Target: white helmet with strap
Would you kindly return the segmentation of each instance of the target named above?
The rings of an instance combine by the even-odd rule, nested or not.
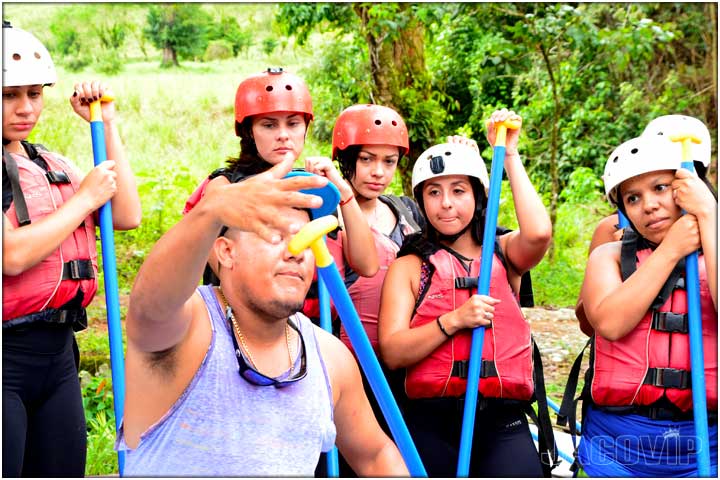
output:
[[[58,80],[54,64],[47,49],[36,37],[24,30],[16,28],[4,22],[3,29],[3,86],[52,85]]]
[[[489,178],[485,164],[478,152],[469,146],[463,144],[449,143],[443,143],[431,147],[423,152],[417,159],[414,165],[412,175],[412,189],[415,190],[416,186],[429,179],[437,177],[453,175],[465,175],[478,178],[486,191],[489,187]]]
[[[662,154],[668,146],[663,139],[659,141],[653,136],[647,134],[627,141],[616,148],[611,154],[607,160],[603,176],[606,194],[611,202],[619,206],[618,189],[621,183],[628,179],[648,172],[666,170],[676,170],[681,167],[681,155],[670,155]]]
[[[652,136],[659,142],[664,144],[660,152],[664,155],[676,158],[682,158],[681,143],[672,141],[670,136],[681,134],[692,134],[702,142],[698,144],[691,143],[691,154],[693,162],[699,162],[706,168],[709,166],[711,158],[711,140],[709,131],[703,122],[696,118],[684,115],[675,114],[661,116],[651,121],[646,127],[642,134],[644,136]]]

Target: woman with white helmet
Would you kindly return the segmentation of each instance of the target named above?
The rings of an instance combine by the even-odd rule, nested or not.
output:
[[[679,144],[672,144],[670,137],[673,131],[683,131],[692,133],[700,139],[701,143],[691,151],[696,155],[694,162],[695,169],[700,179],[717,195],[707,177],[707,172],[711,158],[711,143],[710,134],[704,123],[693,117],[677,114],[658,116],[647,125],[642,134],[644,136],[653,136],[659,140],[665,140],[669,149],[679,149]],[[619,217],[616,212],[603,218],[595,228],[588,250],[588,255],[601,244],[622,240],[623,230],[619,224]],[[587,319],[581,298],[578,298],[575,310],[581,329],[587,336],[592,336],[593,330]]]
[[[529,326],[520,309],[518,298],[521,276],[541,260],[551,242],[551,222],[541,200],[527,176],[517,150],[520,129],[507,131],[506,166],[520,229],[497,236],[497,252],[487,252],[494,257],[489,295],[472,295],[478,278],[489,179],[486,168],[476,148],[458,142],[435,145],[421,154],[414,165],[412,183],[415,197],[426,220],[426,228],[422,235],[402,249],[397,260],[390,266],[383,288],[379,324],[379,336],[382,358],[391,369],[406,368],[405,387],[408,398],[405,414],[409,429],[429,475],[451,477],[456,475],[472,328],[488,327],[483,350],[483,369],[469,476],[543,476],[543,467],[531,437],[524,410],[533,395],[533,350]],[[511,111],[503,110],[492,113],[487,139],[494,145],[497,122],[520,118]]]
[[[126,159],[119,134],[113,101],[102,102],[108,160],[92,169],[85,177],[66,159],[26,140],[39,120],[43,107],[43,88],[56,83],[55,67],[46,48],[32,34],[3,23],[3,389],[3,476],[84,476],[86,454],[86,426],[77,371],[79,355],[73,331],[87,327],[86,307],[97,291],[97,266],[95,210],[111,200],[114,227],[122,231],[137,227],[141,217],[140,202],[130,164]],[[75,113],[87,122],[90,118],[89,103],[112,94],[111,88],[100,82],[76,82],[70,103]]]
[[[698,175],[681,168],[681,146],[670,139],[673,134],[691,133],[702,142],[692,146],[692,155],[703,174],[709,164],[710,140],[704,125],[692,117],[667,116],[652,121],[643,134],[620,145],[609,157],[603,178],[608,199],[629,219],[631,228],[626,229],[623,240],[600,245],[590,255],[581,294],[587,319],[594,330],[591,359],[583,393],[583,436],[578,453],[579,465],[587,476],[649,477],[692,476],[696,473],[696,441],[693,420],[684,258],[700,248],[699,271],[708,416],[710,420],[711,463],[717,474],[717,202],[712,192]]]

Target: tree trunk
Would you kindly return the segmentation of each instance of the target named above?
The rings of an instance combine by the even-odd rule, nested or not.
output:
[[[551,130],[551,146],[550,165],[551,187],[551,196],[549,210],[549,214],[553,232],[555,231],[555,226],[557,218],[559,187],[559,179],[557,163],[558,147],[558,126],[561,106],[559,97],[557,91],[557,86],[551,63],[544,45],[540,42],[538,47],[543,57],[551,84],[553,97],[553,118]],[[554,260],[554,240],[550,246],[548,254],[550,262]]]
[[[174,67],[179,65],[176,52],[171,46],[165,46],[163,49],[163,58],[161,64],[162,68]]]
[[[423,93],[426,97],[430,95],[430,80],[426,71],[424,53],[424,25],[413,16],[410,4],[403,3],[398,6],[398,16],[409,18],[403,27],[396,31],[379,31],[370,27],[369,9],[374,7],[367,4],[354,4],[353,10],[361,20],[363,31],[368,48],[370,68],[373,81],[372,102],[390,107],[398,111],[406,121],[411,115],[411,106],[406,104],[402,97],[402,90],[412,89]],[[411,183],[411,172],[415,157],[428,146],[435,136],[435,131],[427,138],[414,132],[414,138],[410,138],[410,153],[402,158],[398,165],[398,170],[405,195],[412,196]]]

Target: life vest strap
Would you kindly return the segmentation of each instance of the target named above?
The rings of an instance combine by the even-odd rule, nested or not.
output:
[[[3,145],[3,158],[8,176],[11,186],[13,202],[15,203],[15,210],[16,216],[19,226],[24,226],[31,223],[25,198],[20,185],[18,165],[15,160]]]
[[[469,360],[462,360],[460,361],[454,361],[451,376],[463,379],[468,379],[469,364]],[[493,377],[497,377],[498,373],[494,361],[486,360],[482,360],[480,376],[482,378]]]
[[[51,184],[67,184],[71,183],[71,182],[68,176],[64,171],[60,170],[50,171],[46,172],[46,177]]]
[[[19,317],[3,322],[3,329],[40,322],[58,324],[72,324],[75,331],[81,330],[87,327],[87,314],[85,308],[80,308],[67,310],[61,309],[49,309]]]
[[[63,271],[62,280],[78,280],[95,278],[93,265],[91,260],[85,259],[87,260],[76,259],[63,264]]]
[[[645,378],[642,384],[649,384],[658,387],[666,388],[685,389],[691,388],[691,371],[669,368],[649,368]]]
[[[688,333],[688,317],[686,313],[660,312],[654,311],[652,319],[651,328],[658,331],[676,333]]]
[[[661,420],[684,421],[692,420],[694,417],[692,409],[684,412],[673,406],[640,406],[636,405],[630,406],[604,406],[593,404],[594,408],[618,415],[635,414],[643,416],[653,420]],[[717,411],[712,411],[708,410],[707,413],[709,424],[717,424]]]
[[[478,286],[478,277],[456,277],[455,280],[455,289],[476,289]]]

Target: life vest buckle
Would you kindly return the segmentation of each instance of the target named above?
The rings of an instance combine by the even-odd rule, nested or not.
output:
[[[453,367],[451,372],[451,376],[463,379],[468,379],[469,364],[469,360],[461,360],[453,362]],[[480,378],[497,377],[498,375],[494,361],[488,360],[482,360],[480,370]]]
[[[46,173],[46,177],[51,184],[67,184],[71,183],[69,177],[64,171],[60,170],[53,171],[49,171]]]
[[[63,271],[62,280],[78,280],[95,278],[93,266],[91,260],[84,260],[76,259],[63,264]]]
[[[478,277],[456,277],[455,280],[455,289],[469,289],[478,287]]]
[[[647,373],[643,383],[652,385],[658,387],[666,388],[685,389],[691,388],[691,379],[690,372],[686,370],[675,369],[671,368],[650,368]]]
[[[658,331],[674,333],[688,333],[688,319],[687,314],[682,313],[664,312],[660,312],[654,311],[652,321],[651,328]]]

